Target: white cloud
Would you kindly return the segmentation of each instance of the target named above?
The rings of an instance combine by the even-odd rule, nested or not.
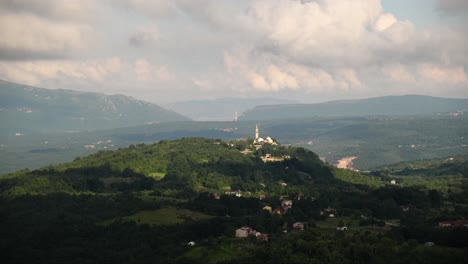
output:
[[[32,62],[12,61],[0,62],[0,79],[4,79],[9,81],[42,87],[53,88],[76,88],[77,83],[84,86],[77,90],[90,91],[106,92],[108,88],[113,86],[118,87],[126,86],[125,89],[136,86],[139,90],[152,89],[151,85],[166,84],[174,80],[174,74],[169,71],[165,65],[161,65],[153,64],[144,59],[140,59],[133,62],[123,60],[119,57],[110,57],[112,58],[77,61],[59,60],[40,60]],[[133,70],[134,74],[127,74]],[[149,85],[145,89],[144,85]]]
[[[0,0],[0,6],[4,13],[10,13],[36,15],[43,18],[70,21],[77,21],[84,22],[89,20],[93,15],[97,6],[97,1],[91,0]]]
[[[68,79],[86,80],[98,83],[106,81],[114,74],[120,72],[123,68],[122,62],[119,57],[109,58],[110,59],[100,60],[74,61],[63,60],[24,62],[0,62],[0,78],[11,81],[33,85],[40,85],[43,81],[65,77],[70,78]]]
[[[136,0],[86,1],[81,5],[82,1],[38,0],[0,0],[0,30],[6,37],[0,39],[0,78],[55,88],[65,84],[85,90],[107,87],[129,92],[151,95],[154,90],[164,89],[165,93],[155,93],[153,97],[178,95],[188,97],[255,95],[266,94],[284,96],[293,95],[301,99],[365,97],[399,93],[416,93],[438,95],[467,96],[468,42],[467,34],[450,25],[421,29],[382,8],[381,0],[247,0],[241,1],[203,0],[199,1],[183,0]],[[464,3],[452,0],[444,4],[439,0],[439,8],[452,8]]]
[[[382,73],[386,76],[392,81],[398,83],[413,83],[415,82],[415,78],[413,74],[409,71],[405,65],[398,63],[397,64],[393,64],[384,66],[382,69]]]
[[[427,93],[424,87],[433,86],[432,93],[443,92],[443,84],[463,86],[467,84],[464,67],[468,66],[467,49],[464,44],[468,38],[458,32],[440,28],[423,31],[417,30],[410,21],[399,20],[392,14],[383,12],[380,0],[330,0],[323,1],[254,1],[247,14],[257,27],[258,38],[243,49],[235,48],[224,53],[224,64],[227,74],[238,76],[254,89],[272,92],[291,90],[321,95],[332,93],[340,97],[375,95],[398,93]],[[438,90],[434,85],[441,86]]]
[[[446,67],[430,64],[423,64],[418,67],[418,70],[421,78],[443,84],[465,84],[468,90],[468,79],[467,75],[462,67]]]
[[[70,23],[55,23],[29,14],[18,15],[0,14],[0,31],[3,35],[0,39],[0,59],[25,59],[33,57],[45,57],[50,58],[70,56],[74,52],[79,52],[87,47],[86,34],[91,30],[87,27],[82,25]]]
[[[136,80],[141,81],[169,81],[173,79],[174,75],[164,66],[159,66],[153,65],[150,63],[145,59],[139,59],[134,62],[134,71]]]
[[[385,13],[387,14],[382,14],[377,20],[375,24],[375,29],[380,32],[385,30],[389,28],[394,25],[397,21],[397,19],[391,14]]]

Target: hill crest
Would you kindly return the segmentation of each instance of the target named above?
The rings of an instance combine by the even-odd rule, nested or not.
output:
[[[403,95],[401,96],[387,96],[364,99],[342,100],[311,104],[294,104],[272,105],[261,105],[247,111],[239,118],[242,120],[263,120],[310,117],[319,116],[327,117],[348,116],[405,115],[430,115],[438,113],[457,112],[468,112],[468,99],[443,98],[420,95]]]
[[[147,123],[181,121],[185,121],[189,119],[173,111],[165,109],[157,105],[120,94],[114,95],[108,95],[100,93],[78,91],[62,89],[53,90],[18,84],[0,80],[0,92],[1,96],[0,103],[3,123],[2,132],[35,131],[78,131],[104,129],[133,126]]]

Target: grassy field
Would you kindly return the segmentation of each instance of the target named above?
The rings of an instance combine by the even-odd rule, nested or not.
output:
[[[156,180],[160,180],[164,178],[166,174],[167,173],[161,172],[155,172],[151,173],[147,176],[154,178]]]
[[[126,221],[133,221],[140,224],[161,225],[171,225],[194,221],[200,221],[209,219],[213,217],[202,213],[185,209],[173,207],[169,207],[156,210],[146,210],[140,211],[133,215],[127,216],[120,219]],[[112,219],[104,222],[103,224],[110,224],[118,219]]]

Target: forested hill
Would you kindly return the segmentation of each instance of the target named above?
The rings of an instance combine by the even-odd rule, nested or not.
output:
[[[468,219],[468,180],[458,176],[436,177],[437,185],[427,181],[425,185],[410,182],[411,175],[397,178],[398,184],[388,184],[388,177],[332,168],[325,164],[312,152],[305,149],[265,144],[257,149],[251,141],[225,141],[200,138],[185,138],[146,145],[133,145],[124,149],[104,151],[66,163],[31,171],[25,170],[0,177],[0,250],[3,263],[240,263],[465,263],[468,256],[468,227],[440,228],[437,224],[442,221]],[[248,235],[242,236],[242,230],[251,230]],[[442,188],[450,184],[450,189]]]
[[[28,86],[0,80],[0,117],[2,121],[1,132],[23,133],[29,131],[74,131],[91,130],[131,126],[157,122],[182,121],[189,119],[175,112],[165,109],[154,104],[142,101],[123,95],[108,95],[96,93],[71,91],[72,90],[53,90]]]
[[[417,95],[406,95],[404,96],[389,96],[356,100],[349,100],[335,101],[313,104],[266,105],[258,106],[245,112],[240,118],[242,120],[267,120],[276,119],[299,118],[318,116],[328,117],[339,116],[364,116],[387,115],[423,115],[439,113],[455,112],[459,111],[464,112],[468,111],[468,99],[461,99],[441,98]]]
[[[432,177],[454,175],[458,175],[462,177],[468,178],[468,158],[467,154],[462,156],[458,156],[435,159],[422,160],[409,162],[404,162],[383,166],[375,169],[375,173],[384,174],[389,174],[403,176],[414,175]]]
[[[326,181],[332,178],[332,174],[330,170],[313,152],[300,148],[276,146],[265,146],[257,150],[245,142],[235,141],[228,143],[218,140],[198,138],[185,138],[180,140],[170,141],[161,141],[155,144],[147,145],[143,144],[113,151],[102,151],[86,157],[76,159],[75,161],[32,171],[22,171],[4,176],[5,180],[0,182],[0,189],[5,194],[33,194],[60,192],[108,192],[128,190],[156,190],[167,195],[178,197],[184,197],[189,196],[198,191],[220,192],[226,189],[256,191],[260,191],[262,187],[259,183],[274,189],[279,187],[278,181],[300,184],[307,180]],[[276,162],[265,162],[260,158],[270,153]]]

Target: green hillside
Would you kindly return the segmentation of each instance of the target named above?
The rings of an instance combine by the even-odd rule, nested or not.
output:
[[[153,104],[137,100],[131,97],[120,95],[106,95],[97,93],[81,92],[66,90],[51,90],[12,83],[0,80],[0,118],[2,122],[1,133],[6,134],[16,133],[23,134],[33,131],[49,132],[54,131],[77,131],[103,129],[132,126],[147,123],[175,121],[183,121],[189,119],[171,111],[167,110]]]
[[[277,146],[273,148],[264,148],[251,154],[244,154],[240,152],[246,147],[246,143],[227,143],[217,140],[197,138],[193,139],[188,138],[172,141],[161,141],[157,144],[132,146],[128,148],[115,151],[101,151],[86,157],[76,159],[75,161],[32,171],[23,171],[4,176],[8,179],[2,188],[5,193],[16,195],[30,193],[38,194],[42,193],[57,192],[77,193],[91,191],[103,192],[121,190],[137,186],[143,190],[148,189],[160,188],[162,193],[171,192],[171,196],[183,196],[199,190],[214,191],[221,191],[227,188],[255,191],[262,191],[259,182],[269,183],[275,186],[277,181],[288,180],[298,182],[302,176],[297,175],[297,171],[302,171],[315,179],[326,180],[331,178],[331,172],[319,159],[314,153],[300,148],[292,148]],[[278,157],[287,155],[293,157],[280,163],[265,163],[258,157],[268,150]],[[167,190],[167,186],[175,187]]]
[[[240,118],[242,120],[264,120],[294,118],[321,117],[354,116],[368,116],[391,115],[425,115],[438,113],[457,112],[468,112],[468,99],[461,99],[441,98],[417,95],[406,95],[404,96],[389,96],[366,99],[354,100],[333,101],[324,103],[310,104],[261,105],[245,112]]]
[[[336,169],[322,162],[314,152],[301,148],[265,144],[258,149],[252,145],[252,141],[227,141],[199,138],[185,138],[148,145],[140,144],[113,151],[102,151],[70,162],[31,171],[25,170],[0,176],[0,249],[2,262],[9,263],[288,263],[462,263],[468,256],[468,228],[436,228],[439,221],[468,218],[468,183],[466,176],[454,175],[436,176],[452,186],[450,190],[429,185],[391,184],[387,182],[388,175],[380,175],[378,171],[364,174],[349,170]],[[265,241],[253,234],[246,238],[236,237],[236,229],[248,225],[269,238]],[[305,226],[304,231],[294,227],[298,222]],[[269,206],[275,213],[264,210]],[[403,176],[410,180],[414,174]]]

